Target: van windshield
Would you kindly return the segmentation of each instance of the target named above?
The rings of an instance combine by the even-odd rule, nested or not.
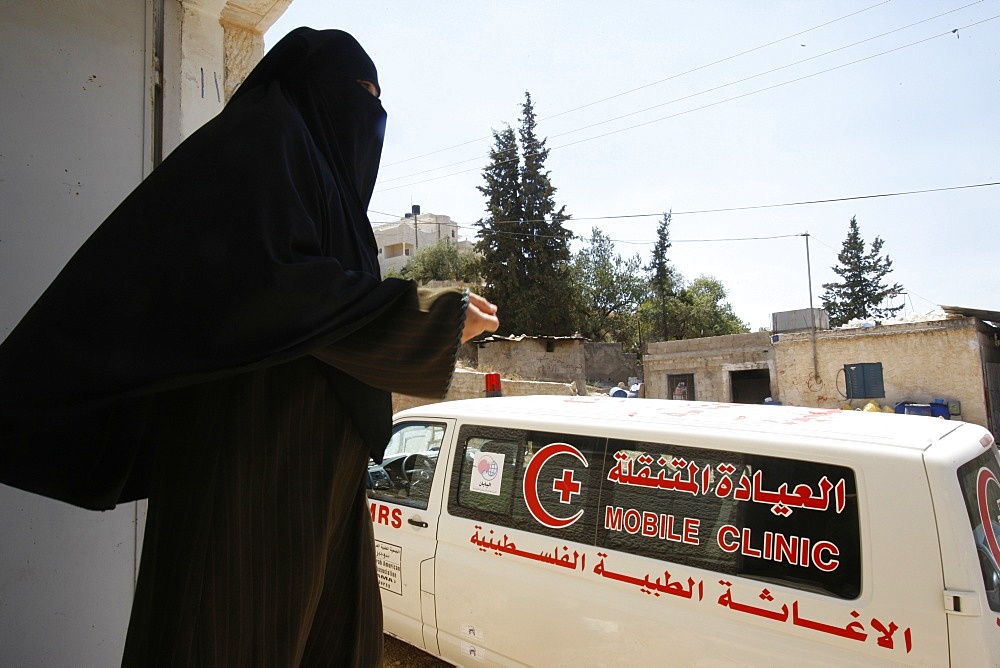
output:
[[[958,477],[968,513],[988,601],[991,609],[1000,612],[1000,463],[997,447],[990,447],[987,451],[958,468]]]

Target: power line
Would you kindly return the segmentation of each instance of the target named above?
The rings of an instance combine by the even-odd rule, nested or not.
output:
[[[669,211],[671,216],[693,215],[713,213],[730,212],[809,205],[894,197],[969,189],[1000,186],[1000,181],[980,183],[892,192],[821,199],[731,207],[682,211]],[[622,214],[606,216],[576,217],[560,221],[564,223],[604,220],[617,220],[639,218],[660,217],[668,212],[662,211],[654,213]],[[491,225],[549,222],[543,219],[529,219],[531,220],[501,221],[492,221]],[[475,228],[479,223],[457,223],[460,228]],[[394,215],[372,210],[368,212],[384,215]]]
[[[659,108],[697,97],[708,93],[713,92],[742,83],[786,69],[839,52],[886,36],[939,18],[946,15],[965,9],[979,3],[983,2],[983,0],[977,0],[971,3],[925,19],[920,20],[892,30],[843,46],[812,56],[768,70],[739,79],[694,93],[670,100],[666,102],[655,105],[639,110],[601,121],[553,135],[548,136],[547,139],[565,136],[588,129],[647,112]],[[412,173],[407,175],[396,177],[382,181],[385,183],[410,178],[424,174],[475,161],[479,161],[484,159],[484,156],[478,156],[476,157],[459,161],[436,167]],[[659,83],[673,79],[688,73],[693,72],[708,66],[706,65],[675,76],[637,88],[626,92],[632,92]],[[956,31],[959,29],[955,29],[927,39],[933,39]],[[558,116],[569,112],[562,112],[542,119],[539,120],[544,120]],[[841,66],[839,67],[843,67],[862,61],[858,60]],[[732,57],[720,60],[714,62],[719,63],[737,56],[732,56]],[[825,70],[815,74],[820,74],[828,72],[833,70]],[[758,49],[752,49],[742,53],[748,53]],[[778,40],[769,44],[773,44],[784,40]],[[890,53],[892,51],[888,51],[878,55],[883,55],[886,53]],[[611,99],[618,96],[612,96],[612,98],[604,98],[607,99]],[[791,81],[793,82],[801,79],[796,79]],[[695,110],[704,108],[703,106]],[[474,142],[466,142],[466,144],[472,143]],[[399,164],[398,162],[396,163],[389,163],[392,164]],[[618,95],[623,95],[627,93],[623,93]],[[913,43],[918,45],[919,42]],[[441,152],[439,151],[435,151],[434,153]],[[761,89],[765,91],[769,89]],[[730,100],[722,100],[724,102]],[[583,105],[585,107],[591,105]],[[599,135],[603,137],[607,135]],[[481,140],[473,140],[477,142]],[[729,98],[732,99],[739,99],[737,98]],[[640,126],[632,126],[635,127],[642,127]],[[667,117],[672,118],[673,116]]]
[[[550,139],[564,136],[594,127],[640,114],[672,104],[726,88],[758,78],[842,51],[913,27],[961,10],[982,2],[984,0],[977,0],[972,3],[901,27],[836,48],[768,70],[691,94],[602,121],[564,132],[549,136]]]
[[[707,239],[670,239],[670,244],[687,243],[704,243],[727,242],[757,241],[789,238],[805,236],[805,233],[794,233],[792,234],[766,236],[746,237],[715,238]],[[611,240],[616,243],[621,243],[643,245],[653,243],[653,241],[643,241]]]
[[[711,103],[608,132],[546,149],[549,152],[617,134],[713,107],[729,102],[772,90],[867,61],[953,34],[959,31],[997,19],[1000,15],[994,16],[903,45],[832,67]],[[377,189],[376,192],[385,192],[452,177],[472,171],[480,171],[478,167],[462,170],[401,185]],[[479,157],[424,171],[401,177],[396,177],[383,182],[389,182],[477,160],[484,159]]]
[[[888,4],[889,0],[876,4],[808,29],[741,52],[660,80],[614,95],[562,112],[540,119],[546,120],[580,110],[607,101],[663,83],[754,52],[792,38],[800,36],[870,10],[881,5]],[[977,3],[984,0],[976,0]]]
[[[603,102],[630,94],[707,68],[748,54],[833,24],[883,5],[888,4],[891,0],[884,0],[873,5],[807,29],[720,59],[668,77],[567,110],[539,119],[546,120],[568,114]],[[411,161],[489,139],[488,136],[478,138],[437,150],[388,163],[383,166],[387,167]]]
[[[781,203],[773,204],[751,205],[736,207],[671,212],[672,216],[727,212],[808,205],[892,197],[948,191],[986,187],[999,186],[1000,182],[987,182],[983,183],[955,186],[864,195]],[[655,214],[634,214],[626,217],[648,217],[654,215],[661,216],[663,212]],[[572,220],[595,220],[599,218],[576,218]]]

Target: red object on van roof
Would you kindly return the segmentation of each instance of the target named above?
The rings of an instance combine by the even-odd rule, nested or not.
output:
[[[485,397],[497,397],[502,396],[500,373],[492,372],[485,374]]]

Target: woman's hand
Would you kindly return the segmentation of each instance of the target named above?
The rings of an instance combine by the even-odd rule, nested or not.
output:
[[[485,332],[495,332],[499,326],[499,321],[496,315],[497,307],[479,295],[470,292],[462,338],[462,344]]]

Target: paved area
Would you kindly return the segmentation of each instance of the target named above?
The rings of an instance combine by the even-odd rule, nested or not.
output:
[[[451,665],[412,646],[385,634],[383,668],[445,668]]]

